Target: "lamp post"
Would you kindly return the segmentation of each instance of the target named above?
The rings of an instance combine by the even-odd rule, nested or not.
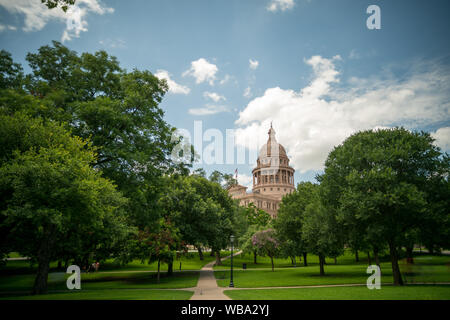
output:
[[[230,236],[231,246],[231,274],[229,287],[234,287],[233,278],[233,251],[234,239],[235,239],[234,235],[232,235]]]

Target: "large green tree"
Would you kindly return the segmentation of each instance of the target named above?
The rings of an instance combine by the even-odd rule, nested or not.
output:
[[[343,253],[344,247],[344,240],[342,231],[332,211],[327,209],[321,202],[317,191],[312,196],[311,203],[307,205],[303,219],[302,232],[303,239],[309,252],[318,256],[319,258],[320,274],[321,276],[325,275],[324,265],[326,257],[330,257],[335,258]]]
[[[412,132],[402,128],[358,132],[351,136],[341,145],[335,148],[329,155],[325,164],[325,173],[320,177],[322,192],[322,199],[328,209],[337,212],[338,219],[347,226],[355,228],[352,232],[363,234],[371,242],[372,246],[381,246],[387,242],[391,258],[394,284],[398,285],[403,283],[398,263],[399,249],[413,232],[424,221],[436,221],[434,215],[448,217],[448,210],[434,210],[428,194],[439,180],[444,186],[448,180],[448,162],[444,163],[440,149],[434,145],[432,137],[426,132]]]
[[[169,187],[161,198],[160,202],[161,206],[165,212],[170,212],[172,220],[180,231],[181,238],[185,243],[193,245],[197,247],[201,260],[203,255],[201,247],[207,246],[211,248],[216,254],[217,263],[220,264],[220,250],[226,248],[229,242],[229,236],[233,233],[236,216],[237,206],[220,184],[208,180],[199,174],[194,174],[189,176],[175,175],[169,178]]]
[[[158,230],[158,222],[164,214],[157,201],[165,191],[164,176],[176,172],[186,174],[189,164],[180,163],[172,158],[172,152],[182,139],[175,135],[175,129],[165,122],[164,113],[159,104],[168,89],[166,81],[159,79],[147,71],[132,70],[128,72],[120,67],[116,58],[108,55],[105,51],[78,54],[55,40],[51,45],[42,46],[34,53],[29,53],[26,57],[32,72],[22,77],[20,66],[14,63],[6,52],[0,60],[1,74],[5,84],[0,97],[0,114],[13,115],[18,112],[25,113],[31,117],[62,123],[75,136],[90,140],[97,154],[92,165],[105,177],[113,181],[124,196],[129,199],[124,208],[128,222],[141,230],[148,228]]]
[[[126,201],[110,181],[102,177],[100,172],[91,166],[96,157],[95,150],[90,143],[78,137],[74,137],[60,125],[50,121],[44,122],[40,119],[32,119],[17,113],[15,116],[0,116],[0,143],[2,151],[0,155],[0,169],[1,225],[8,231],[6,239],[8,247],[32,258],[38,265],[33,293],[38,294],[45,293],[47,289],[47,280],[50,261],[61,258],[64,254],[71,251],[71,247],[90,240],[90,249],[95,250],[95,245],[101,245],[99,238],[106,231],[126,232],[127,227],[123,220],[121,208]]]
[[[284,196],[282,200],[276,217],[273,222],[274,227],[277,232],[281,245],[281,249],[284,254],[294,259],[296,256],[303,255],[303,261],[305,266],[307,266],[307,247],[302,235],[303,221],[305,214],[306,207],[313,201],[314,196],[318,189],[318,185],[308,182],[302,182],[297,185],[297,189],[291,193]]]

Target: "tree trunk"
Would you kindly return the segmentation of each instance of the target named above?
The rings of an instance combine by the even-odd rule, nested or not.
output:
[[[307,266],[307,252],[303,252],[303,258],[304,266]]]
[[[297,265],[296,260],[296,256],[294,255],[293,257],[294,267],[298,266]]]
[[[273,256],[269,257],[271,258],[272,272],[274,272],[274,267]]]
[[[357,248],[355,251],[355,261],[358,262],[359,262],[359,256]]]
[[[379,257],[379,251],[378,247],[374,247],[374,250],[373,248],[375,262],[378,267],[380,267],[380,271],[381,269]]]
[[[198,252],[200,260],[203,261],[204,259],[203,253],[201,247],[197,247]]]
[[[320,276],[324,276],[325,275],[324,270],[325,257],[321,254],[319,254],[319,258],[320,270]]]
[[[48,277],[50,261],[50,247],[52,242],[50,238],[45,238],[42,242],[39,249],[37,259],[38,263],[38,267],[36,276],[32,292],[32,294],[43,294],[47,292],[48,286]]]
[[[160,283],[160,259],[158,259],[157,272],[157,283]]]
[[[336,266],[337,263],[337,257],[334,257],[334,262]]]
[[[49,270],[49,266],[50,260],[46,257],[38,257],[38,268],[37,272],[32,293],[33,295],[38,294],[45,294],[47,291],[47,283]]]
[[[216,265],[218,266],[222,265],[220,254],[220,250],[216,250],[215,252],[216,258]]]
[[[390,257],[391,255],[392,270],[394,282],[394,285],[403,285],[403,282],[401,274],[398,263],[398,254],[397,249],[395,245],[392,241],[389,241]]]
[[[62,262],[60,259],[58,262],[57,268],[60,272],[62,269]]]
[[[167,275],[170,276],[173,274],[173,260],[169,262],[168,265],[168,270]]]
[[[408,246],[409,247],[406,247],[407,262],[408,264],[412,264],[414,263],[413,254],[413,248],[412,246]]]
[[[367,251],[368,260],[368,264],[371,265],[372,265],[372,263],[370,253],[371,252]]]
[[[253,252],[254,258],[253,256],[254,260],[254,264],[257,264],[257,252],[255,249]]]

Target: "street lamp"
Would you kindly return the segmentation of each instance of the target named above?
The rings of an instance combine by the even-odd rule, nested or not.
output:
[[[231,274],[229,287],[234,287],[233,278],[233,251],[234,239],[235,239],[234,235],[232,235],[230,236],[231,248]]]

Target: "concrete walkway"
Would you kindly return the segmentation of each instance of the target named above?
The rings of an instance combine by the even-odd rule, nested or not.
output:
[[[190,300],[231,300],[229,297],[223,294],[223,291],[230,288],[224,287],[218,287],[216,279],[214,273],[213,266],[215,265],[215,261],[212,261],[204,266],[201,270],[199,279],[197,285],[194,290],[194,294]],[[235,256],[241,253],[240,251],[232,255]],[[229,256],[222,259],[222,261],[231,257]]]

